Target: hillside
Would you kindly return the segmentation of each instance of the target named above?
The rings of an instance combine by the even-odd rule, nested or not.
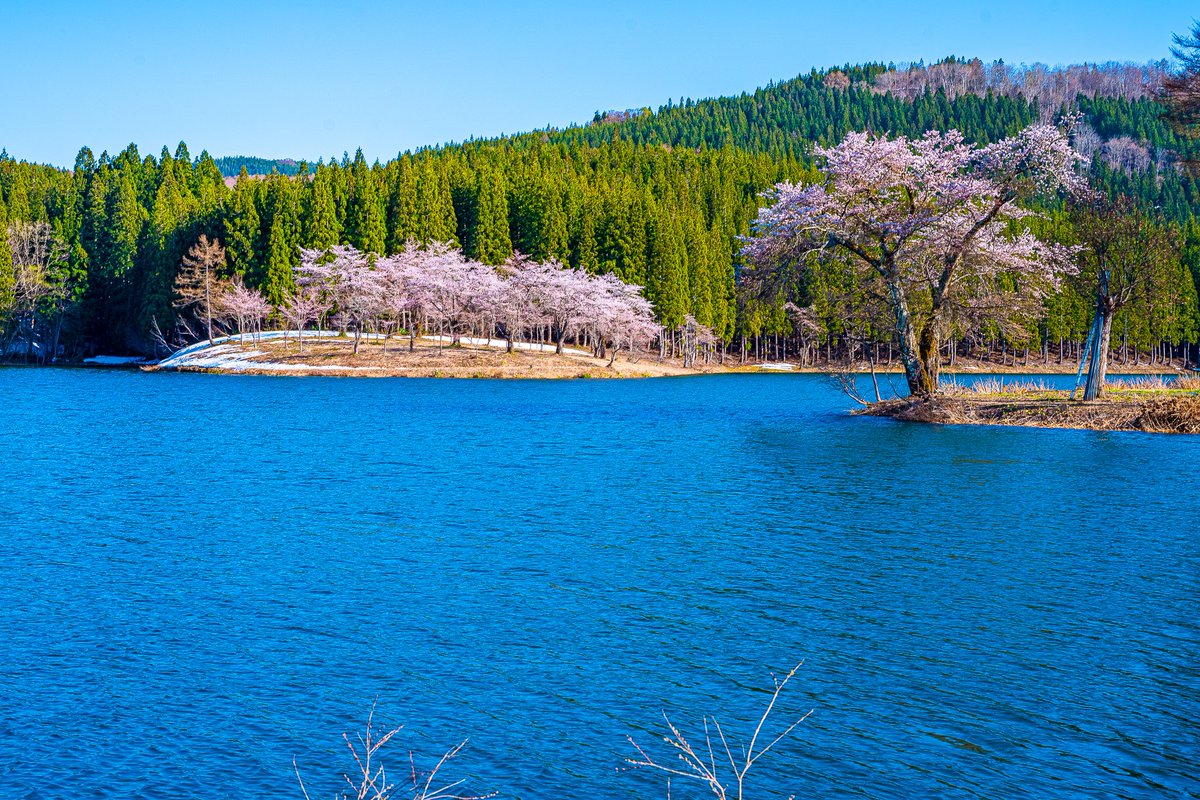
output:
[[[246,156],[224,156],[213,160],[223,177],[237,177],[243,169],[250,175],[267,175],[275,172],[279,174],[291,176],[297,174],[300,169],[300,161],[289,159],[269,159]]]
[[[36,310],[20,326],[10,320],[5,340],[57,331],[64,354],[146,348],[155,327],[170,334],[176,315],[171,291],[182,255],[201,233],[220,239],[227,247],[228,267],[277,304],[292,289],[299,248],[348,242],[365,251],[396,252],[407,239],[454,241],[476,260],[498,265],[515,251],[617,276],[644,287],[663,325],[674,330],[691,314],[729,346],[757,351],[838,346],[840,321],[823,317],[818,331],[796,331],[781,304],[764,304],[737,295],[738,251],[765,193],[778,181],[817,178],[810,148],[862,129],[916,136],[929,129],[961,129],[971,141],[993,141],[1064,110],[1077,109],[1086,117],[1075,144],[1093,158],[1092,181],[1106,191],[1130,193],[1145,208],[1157,208],[1190,238],[1186,265],[1200,278],[1200,230],[1194,221],[1200,198],[1196,183],[1174,167],[1175,154],[1187,148],[1164,123],[1152,94],[1163,66],[1108,65],[1018,69],[950,58],[936,65],[893,68],[875,64],[815,72],[735,97],[670,103],[656,111],[603,114],[580,126],[430,148],[372,165],[361,156],[311,165],[304,181],[284,173],[300,165],[249,158],[193,158],[184,144],[151,157],[132,146],[116,156],[81,150],[72,172],[6,159],[0,161],[0,195],[7,220],[48,221],[68,254],[54,281],[66,295],[54,311]],[[1190,280],[1159,307],[1130,308],[1121,323],[1133,355],[1197,340],[1196,288]],[[988,351],[1070,346],[1088,327],[1087,303],[1067,286],[1025,330],[977,335]],[[234,167],[276,174],[228,187],[222,177]]]

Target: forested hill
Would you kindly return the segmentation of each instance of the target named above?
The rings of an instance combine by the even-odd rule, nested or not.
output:
[[[871,65],[816,72],[741,96],[670,104],[658,110],[603,115],[576,127],[429,148],[371,165],[360,154],[331,163],[299,164],[293,177],[275,162],[245,158],[192,157],[186,145],[145,156],[132,146],[116,156],[81,150],[71,171],[0,157],[0,220],[48,223],[64,257],[47,276],[63,300],[19,313],[7,310],[2,335],[9,342],[49,326],[61,334],[66,350],[145,348],[151,327],[169,330],[176,318],[172,289],[182,256],[201,233],[219,239],[227,249],[228,269],[278,303],[292,290],[300,247],[326,247],[343,241],[369,252],[397,252],[407,239],[455,241],[473,258],[496,265],[518,250],[539,259],[554,258],[592,272],[610,272],[644,287],[661,323],[674,329],[690,314],[727,342],[791,329],[784,309],[739,299],[735,291],[739,248],[766,190],[783,179],[816,178],[810,147],[864,129],[916,136],[930,129],[960,128],[973,141],[991,141],[1075,107],[1087,116],[1075,143],[1093,157],[1093,180],[1102,187],[1129,192],[1145,207],[1156,207],[1200,242],[1194,219],[1200,204],[1196,183],[1175,168],[1174,153],[1186,147],[1161,120],[1153,94],[1161,67],[1116,65],[1049,70],[950,60],[900,69]],[[1171,310],[1130,310],[1147,316],[1131,329],[1146,342],[1195,340],[1195,287]],[[1023,333],[1025,343],[1075,336],[1088,328],[1086,304],[1070,297]],[[236,163],[243,175],[269,173],[228,187],[221,173]],[[0,243],[0,274],[5,270],[5,243]],[[836,336],[834,319],[823,336]]]
[[[710,148],[733,146],[779,155],[803,156],[812,142],[831,145],[852,129],[913,136],[932,129],[958,128],[972,141],[986,142],[1008,134],[1038,118],[1051,118],[1080,101],[1086,113],[1098,115],[1109,125],[1113,117],[1140,117],[1123,121],[1152,145],[1177,149],[1181,144],[1164,126],[1151,124],[1158,108],[1143,117],[1128,109],[1144,102],[1149,109],[1166,66],[1162,64],[1135,65],[1111,63],[1050,69],[1040,65],[1015,68],[1003,64],[950,58],[930,66],[915,65],[899,68],[874,64],[819,71],[738,96],[666,104],[657,111],[597,112],[591,126],[553,134],[557,140],[586,142],[594,145],[618,137],[638,143]]]
[[[817,71],[736,96],[671,102],[657,109],[597,112],[589,124],[434,148],[432,152],[487,147],[526,147],[532,142],[601,148],[624,141],[633,145],[714,149],[731,148],[769,155],[775,162],[809,163],[813,144],[833,145],[849,131],[864,130],[915,137],[929,130],[961,130],[970,142],[989,142],[1008,136],[1037,120],[1054,120],[1067,110],[1078,110],[1085,118],[1075,138],[1076,147],[1093,161],[1093,181],[1111,193],[1125,193],[1183,223],[1192,217],[1200,188],[1173,168],[1180,154],[1192,155],[1197,145],[1179,137],[1162,118],[1163,107],[1154,99],[1168,64],[1103,63],[1051,68],[1041,65],[1019,67],[951,57],[928,66],[867,64]],[[239,156],[215,159],[223,176],[235,176],[244,167],[250,175],[296,174],[301,167],[293,160],[270,160]]]
[[[598,146],[619,140],[641,145],[716,149],[731,147],[807,162],[814,144],[833,145],[849,132],[863,130],[916,137],[929,130],[960,130],[969,141],[984,143],[1008,136],[1037,120],[1051,121],[1074,109],[1083,115],[1074,144],[1094,162],[1094,181],[1110,191],[1128,194],[1182,222],[1194,215],[1198,187],[1173,168],[1180,154],[1192,155],[1198,145],[1178,136],[1163,119],[1163,106],[1155,100],[1166,63],[1140,65],[1112,63],[1049,68],[1042,65],[1016,67],[950,58],[932,65],[888,66],[873,64],[816,72],[738,96],[670,103],[653,112],[649,109],[596,113],[592,124],[539,134],[549,141]]]
[[[269,159],[245,156],[226,156],[214,159],[216,166],[224,177],[235,177],[244,169],[251,175],[265,175],[275,172],[284,175],[296,175],[300,169],[300,162],[292,159]]]

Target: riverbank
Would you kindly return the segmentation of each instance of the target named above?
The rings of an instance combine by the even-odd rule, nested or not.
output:
[[[566,347],[557,355],[552,344],[516,343],[513,352],[507,352],[505,340],[461,338],[456,344],[447,337],[420,336],[410,352],[408,338],[364,334],[357,355],[353,351],[353,337],[305,330],[303,351],[298,346],[296,332],[272,331],[256,335],[220,337],[211,342],[199,342],[145,368],[248,374],[333,375],[382,377],[589,378],[655,377],[733,372],[820,373],[832,370],[826,363],[804,364],[786,361],[741,363],[733,357],[685,368],[681,359],[659,359],[655,352],[634,359],[624,352],[612,363],[580,348]],[[1042,374],[1073,374],[1078,367],[1070,363],[1005,363],[959,358],[954,368],[942,368],[947,380],[953,381],[955,376]],[[1175,364],[1144,364],[1121,365],[1122,373],[1144,375],[1181,375],[1184,370]],[[135,359],[98,357],[86,361],[92,365],[123,365]],[[832,371],[868,373],[871,366],[864,362],[850,367],[835,364]],[[901,374],[899,366],[876,368],[880,376]]]
[[[1035,386],[1011,387],[982,386],[975,389],[954,391],[932,399],[899,398],[873,403],[855,413],[905,421],[954,425],[1001,425],[1048,428],[1200,434],[1200,378],[1182,378],[1177,381],[1166,383],[1149,380],[1119,382],[1106,390],[1102,398],[1092,401],[1070,400],[1068,391]]]
[[[622,352],[610,365],[608,357],[598,359],[585,350],[565,346],[562,354],[555,353],[553,344],[517,343],[509,353],[504,340],[461,338],[456,344],[447,337],[417,337],[411,350],[408,338],[363,337],[355,354],[353,337],[319,336],[307,330],[301,350],[296,333],[273,332],[256,337],[225,337],[190,347],[144,369],[247,374],[388,377],[499,378],[512,379],[623,378],[693,375],[724,370],[717,364],[686,369],[679,361],[660,361],[650,354],[634,360]]]

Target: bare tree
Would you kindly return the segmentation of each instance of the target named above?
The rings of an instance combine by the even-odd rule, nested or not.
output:
[[[1172,53],[1180,65],[1180,70],[1165,77],[1162,83],[1163,98],[1168,108],[1171,122],[1179,132],[1188,137],[1194,139],[1200,136],[1200,22],[1196,22],[1188,35],[1175,34]],[[1186,164],[1195,174],[1200,175],[1200,157],[1193,157]]]
[[[66,287],[54,279],[67,257],[65,248],[55,235],[50,225],[44,221],[32,222],[19,221],[9,226],[8,233],[13,265],[13,284],[10,292],[8,313],[13,321],[12,337],[25,337],[27,358],[41,346],[36,343],[39,313],[47,302],[55,303],[66,298]]]
[[[706,364],[710,360],[711,354],[719,342],[710,327],[700,324],[693,315],[687,314],[680,330],[681,334],[683,355],[683,366],[688,369],[694,366],[698,358],[703,357]]]
[[[1153,96],[1156,88],[1167,72],[1168,62],[1080,64],[1051,68],[1044,64],[1014,66],[1000,62],[985,64],[978,59],[966,60],[948,59],[931,65],[901,65],[878,74],[871,83],[875,92],[889,92],[898,97],[912,99],[927,91],[943,90],[950,99],[965,95],[983,96],[989,93],[1011,97],[1021,95],[1030,100],[1036,100],[1043,113],[1052,116],[1073,103],[1079,94],[1092,98],[1120,98],[1139,99]]]
[[[636,768],[651,768],[667,775],[668,795],[671,777],[697,781],[707,786],[717,800],[744,800],[745,779],[752,767],[811,714],[811,710],[789,724],[767,743],[763,744],[767,722],[787,684],[800,668],[802,662],[794,667],[781,679],[772,675],[774,686],[771,698],[751,734],[747,745],[743,746],[729,736],[716,717],[703,717],[703,743],[694,746],[679,728],[675,726],[664,711],[663,716],[671,736],[662,737],[673,751],[674,758],[663,761],[647,753],[632,737],[627,737],[639,756],[627,759],[628,764]],[[729,766],[728,778],[725,772],[726,762]]]
[[[1121,309],[1138,300],[1151,303],[1171,297],[1171,282],[1178,279],[1180,246],[1177,235],[1159,222],[1138,211],[1130,200],[1123,197],[1116,201],[1101,201],[1076,209],[1073,214],[1074,226],[1086,248],[1078,256],[1080,269],[1076,279],[1081,293],[1094,292],[1094,317],[1087,347],[1090,356],[1084,400],[1092,400],[1101,397],[1106,376],[1113,317]]]
[[[182,267],[174,284],[175,308],[181,311],[194,311],[198,318],[204,321],[207,338],[210,342],[213,337],[212,327],[215,303],[222,292],[222,281],[218,272],[225,264],[225,250],[217,239],[210,240],[207,235],[201,234],[196,244],[191,247],[181,261]]]
[[[440,771],[447,763],[458,756],[466,745],[466,739],[444,753],[431,769],[418,771],[413,753],[409,753],[407,779],[399,785],[390,779],[380,756],[380,751],[402,730],[403,726],[388,729],[374,724],[375,704],[372,705],[364,732],[353,739],[346,733],[343,737],[357,769],[356,775],[342,774],[350,790],[342,792],[342,800],[391,800],[402,797],[412,800],[484,800],[497,794],[471,795],[458,793],[464,780],[444,782],[439,778]],[[293,767],[305,800],[311,800],[299,771],[297,762],[293,757]]]
[[[1106,142],[1099,149],[1100,158],[1109,166],[1114,169],[1118,169],[1130,174],[1142,173],[1148,170],[1155,160],[1149,149],[1145,143],[1139,142],[1128,136],[1120,136]]]

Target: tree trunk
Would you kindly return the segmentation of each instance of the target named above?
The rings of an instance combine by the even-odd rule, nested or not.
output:
[[[877,359],[877,355],[874,351],[875,344],[867,348],[870,372],[876,403],[881,402],[882,400],[875,368]]]
[[[1096,312],[1101,315],[1101,323],[1096,326],[1092,345],[1092,349],[1084,395],[1084,400],[1094,400],[1101,397],[1107,373],[1108,353],[1111,335],[1112,313],[1106,306]]]
[[[59,343],[65,314],[64,310],[60,310],[55,325],[55,330],[51,347],[51,363],[57,363]]]
[[[913,376],[909,375],[910,392],[923,397],[930,397],[936,394],[938,389],[940,366],[940,349],[936,329],[936,323],[932,315],[922,328],[919,338],[917,350],[917,364],[918,368],[915,388]]]
[[[212,332],[212,317],[211,276],[206,268],[205,275],[205,302],[206,324],[207,339],[211,345],[213,337]]]

